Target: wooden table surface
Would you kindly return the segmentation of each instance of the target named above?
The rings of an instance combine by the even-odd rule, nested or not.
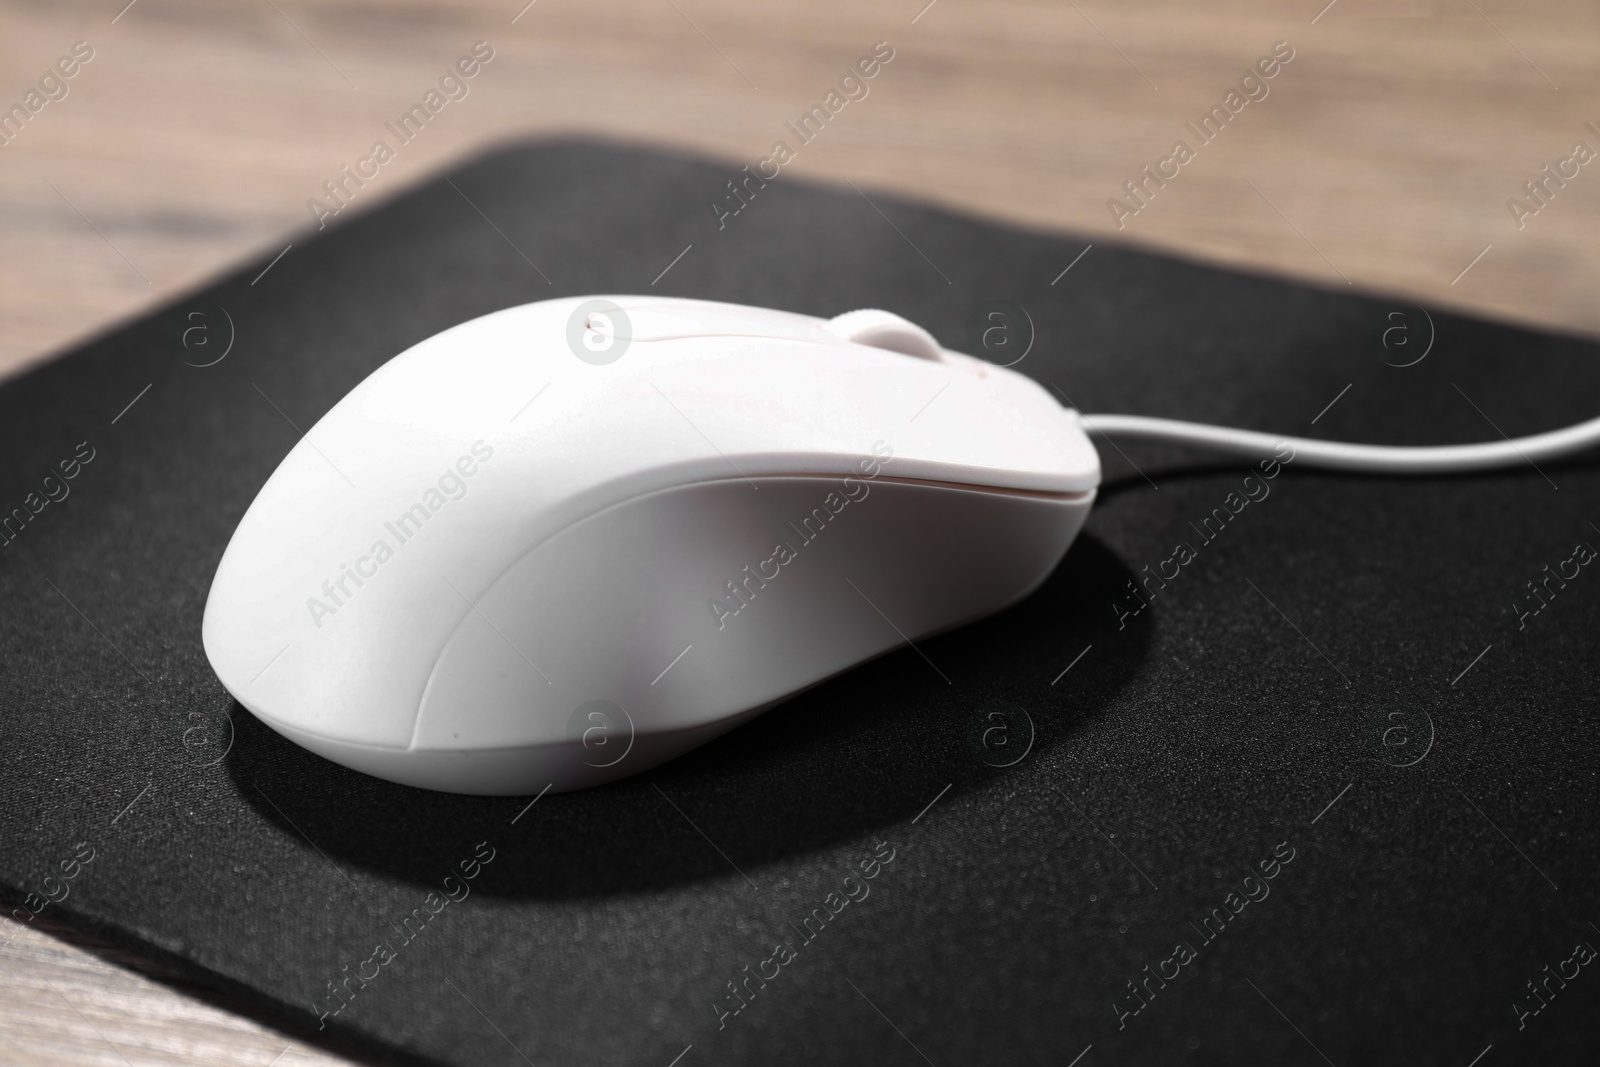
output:
[[[889,41],[895,58],[783,172],[908,195],[1000,219],[1281,273],[1317,284],[1392,292],[1397,300],[1600,334],[1600,165],[1587,165],[1600,143],[1600,8],[1570,0],[1523,6],[1507,0],[1236,0],[901,0],[735,3],[730,0],[473,0],[449,5],[433,0],[121,0],[49,4],[12,2],[0,10],[0,109],[20,103],[80,40],[93,57],[33,98],[38,110],[0,133],[0,374],[14,373],[199,286],[221,269],[306,239],[323,181],[356,159],[476,41],[488,41],[495,58],[360,194],[355,207],[368,208],[501,139],[566,132],[630,139],[752,164],[876,42]],[[0,921],[0,1062],[298,1064],[341,1061],[129,971],[101,950]],[[1191,131],[1275,45],[1293,55],[1269,80],[1247,82],[1223,131],[1208,143]],[[1155,195],[1135,202],[1123,187],[1137,178]],[[1178,140],[1194,150],[1188,163],[1168,162]],[[1160,188],[1141,173],[1146,165],[1171,175]]]

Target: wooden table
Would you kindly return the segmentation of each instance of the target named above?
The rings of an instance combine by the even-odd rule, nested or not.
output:
[[[1284,274],[1329,287],[1385,290],[1402,303],[1461,308],[1528,323],[1600,334],[1599,167],[1575,158],[1575,141],[1600,153],[1600,10],[1569,0],[1529,7],[1504,0],[1296,0],[1271,4],[1208,0],[916,0],[742,4],[724,0],[516,0],[394,3],[390,0],[104,0],[11,7],[0,35],[0,108],[16,103],[80,40],[94,51],[75,71],[0,147],[0,373],[12,373],[198,287],[221,268],[305,240],[313,220],[306,204],[478,40],[489,41],[495,58],[358,196],[356,209],[372,206],[499,140],[536,134],[575,133],[639,140],[753,165],[878,40],[892,45],[895,58],[785,170],[811,179],[844,179],[994,217]],[[105,962],[102,953],[3,922],[0,960],[0,1062],[266,1063],[334,1062],[326,1055]],[[1294,58],[1227,98],[1280,40]],[[1188,128],[1216,108],[1227,122],[1210,141]],[[1180,139],[1194,158],[1172,161]]]

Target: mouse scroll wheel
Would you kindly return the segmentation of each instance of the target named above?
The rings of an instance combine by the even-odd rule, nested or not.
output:
[[[859,309],[837,316],[828,321],[828,330],[846,341],[892,351],[918,358],[939,361],[943,360],[943,351],[937,340],[925,329],[894,313],[878,309]]]

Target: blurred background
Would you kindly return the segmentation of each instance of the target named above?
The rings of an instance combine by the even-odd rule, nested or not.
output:
[[[726,0],[470,0],[454,3],[425,0],[98,0],[92,4],[7,0],[0,43],[0,108],[18,104],[79,40],[94,56],[0,150],[0,373],[16,370],[194,289],[219,270],[303,239],[323,182],[356,159],[477,40],[489,41],[495,59],[359,195],[365,210],[499,141],[552,134],[621,138],[752,165],[877,40],[889,41],[897,56],[856,103],[785,170],[787,175],[893,191],[1010,222],[1130,242],[1324,284],[1356,286],[1536,324],[1600,331],[1593,242],[1600,205],[1600,168],[1581,167],[1537,214],[1514,219],[1507,199],[1531,201],[1523,186],[1569,157],[1578,139],[1598,150],[1600,8],[1571,0],[1529,5],[1500,0],[1284,0],[1274,3],[1179,0],[903,0],[731,3]],[[1208,112],[1281,39],[1296,57],[1147,207],[1117,229],[1106,201],[1180,139],[1198,143],[1183,125]]]
[[[621,139],[752,166],[879,40],[895,52],[870,87],[784,169],[785,175],[900,194],[1014,224],[1143,246],[1326,286],[1392,293],[1417,303],[1563,330],[1599,333],[1600,164],[1600,6],[1565,0],[1529,5],[1502,0],[1240,0],[900,0],[733,3],[728,0],[465,0],[146,0],[76,3],[6,0],[0,11],[0,376],[10,376],[181,296],[247,259],[263,263],[316,232],[307,202],[380,139],[399,144],[387,128],[481,40],[494,57],[357,195],[350,211],[366,211],[499,142],[554,134]],[[0,1062],[297,1064],[341,1060],[113,964],[87,939],[63,939],[5,921],[0,926]],[[1209,144],[1186,127],[1217,108],[1279,41],[1290,58]],[[1124,188],[1183,140],[1196,156],[1141,206]]]

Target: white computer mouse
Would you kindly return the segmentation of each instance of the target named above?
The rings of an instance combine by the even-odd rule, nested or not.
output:
[[[583,788],[640,772],[702,744],[766,709],[861,662],[1016,603],[1050,575],[1083,525],[1100,480],[1099,458],[1073,413],[1024,375],[944,349],[923,329],[884,311],[855,311],[830,320],[721,303],[615,295],[542,301],[483,316],[428,339],[387,362],[332,408],[287,455],[247,510],[222,557],[204,610],[203,648],[227,691],[273,730],[332,761],[391,781],[448,792],[512,795]]]

